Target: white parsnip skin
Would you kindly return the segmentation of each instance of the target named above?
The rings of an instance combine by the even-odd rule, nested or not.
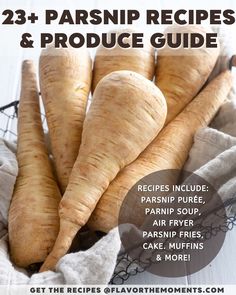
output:
[[[118,44],[114,47],[110,49],[106,48],[101,45],[98,48],[95,57],[93,75],[92,90],[94,91],[99,81],[108,74],[114,71],[125,70],[133,71],[142,75],[151,81],[153,79],[155,70],[155,55],[154,48],[150,44],[149,38],[143,38],[143,48],[132,48],[132,40],[130,36],[129,38],[125,38],[125,42],[131,46],[130,48],[121,48]],[[118,36],[123,33],[132,33],[136,32],[132,29],[120,29],[118,30],[111,31],[108,33],[116,33]]]
[[[232,86],[232,76],[230,71],[225,71],[217,77],[198,94],[194,99],[172,122],[167,125],[147,148],[140,155],[135,161],[123,169],[111,183],[108,188],[99,201],[88,223],[90,229],[106,232],[117,226],[119,213],[123,201],[129,190],[142,178],[153,172],[169,169],[182,169],[192,145],[195,132],[200,128],[208,125],[226,98]],[[138,223],[136,219],[135,224]]]
[[[85,116],[88,97],[90,90],[92,75],[92,64],[90,56],[86,49],[75,49],[71,48],[63,49],[56,49],[51,46],[42,51],[39,64],[40,78],[40,86],[48,124],[52,150],[55,164],[55,168],[58,180],[62,192],[63,194],[67,186],[70,174],[78,153],[81,141],[82,129],[83,123]]]
[[[59,223],[58,208],[61,197],[59,189],[53,175],[45,145],[39,105],[39,98],[35,70],[32,61],[24,61],[22,68],[22,80],[18,119],[18,130],[17,157],[19,168],[19,172],[15,186],[12,200],[9,212],[9,233],[10,253],[12,261],[18,266],[25,267],[35,263],[43,262],[52,248],[56,239],[59,229]]]
[[[204,47],[198,48],[186,48],[180,47],[177,49],[166,47],[158,51],[155,81],[156,85],[160,88],[166,98],[168,109],[166,124],[173,120],[198,93],[204,85],[213,69],[220,52],[220,47],[219,43],[217,48],[208,48]],[[203,36],[212,30],[199,26],[181,26],[173,25],[166,29],[165,33],[171,32],[174,36],[177,33],[201,33]]]
[[[163,126],[166,118],[166,105],[165,98],[157,87],[151,82],[142,76],[136,73],[128,71],[117,71],[108,75],[101,80],[96,88],[91,106],[84,122],[82,141],[78,157],[72,171],[68,186],[59,207],[60,221],[60,231],[54,247],[41,269],[43,271],[54,268],[57,262],[68,250],[74,237],[79,229],[86,223],[100,198],[110,183],[121,169],[134,160],[156,136]]]

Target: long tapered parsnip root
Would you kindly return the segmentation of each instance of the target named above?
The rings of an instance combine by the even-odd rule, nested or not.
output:
[[[52,248],[56,239],[59,229],[59,223],[58,208],[61,197],[59,189],[53,175],[48,156],[44,140],[39,104],[39,99],[35,71],[32,61],[24,61],[22,68],[22,80],[18,120],[18,130],[17,157],[19,168],[19,172],[15,186],[12,200],[9,212],[9,232],[10,252],[12,261],[17,265],[22,267],[26,267],[34,263],[43,262]]]
[[[72,171],[68,186],[59,207],[60,223],[60,231],[54,247],[41,269],[43,271],[54,268],[56,263],[68,250],[74,237],[79,229],[87,222],[99,199],[110,183],[121,169],[134,160],[156,136],[163,126],[166,118],[166,104],[164,96],[154,84],[140,75],[129,71],[118,71],[110,74],[101,80],[96,88],[91,106],[84,122],[82,141],[78,157]]]
[[[219,54],[219,44],[217,48],[210,48],[202,47],[197,49],[180,47],[177,49],[166,47],[158,51],[156,73],[156,84],[161,90],[166,98],[168,109],[166,124],[170,122],[175,116],[181,112],[184,108],[197,94],[204,85],[213,69]],[[183,34],[186,33],[199,33],[203,35],[211,31],[210,29],[206,29],[200,26],[178,26],[174,25],[167,28],[166,33],[171,33],[175,36],[179,33]]]
[[[166,126],[154,140],[136,160],[121,171],[111,183],[106,191],[101,198],[90,219],[88,224],[91,229],[107,232],[117,225],[119,212],[122,203],[126,195],[133,185],[142,178],[151,173],[167,169],[181,169],[186,161],[190,149],[192,145],[195,132],[201,127],[207,126],[212,119],[219,108],[226,98],[232,86],[232,77],[230,71],[225,71],[216,78],[204,89],[200,93],[173,121]]]
[[[90,55],[86,49],[74,49],[70,48],[64,49],[56,49],[51,46],[42,52],[39,65],[40,75],[40,86],[48,124],[52,150],[55,164],[55,169],[62,194],[65,191],[73,165],[77,157],[81,140],[83,122],[85,117],[88,96],[90,91],[92,72],[92,65]]]
[[[94,91],[99,81],[105,76],[110,73],[114,71],[124,70],[128,70],[133,71],[142,75],[151,81],[153,79],[155,70],[155,52],[148,39],[144,39],[143,44],[143,48],[132,48],[132,37],[124,38],[126,44],[130,44],[131,48],[121,48],[117,43],[115,47],[110,49],[106,48],[101,45],[97,50],[95,57],[94,66],[93,77],[92,90]],[[124,33],[134,33],[135,31],[131,29],[121,29],[108,32],[109,36],[114,33],[119,36]]]

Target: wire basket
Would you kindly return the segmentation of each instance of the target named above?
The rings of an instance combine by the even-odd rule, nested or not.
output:
[[[19,101],[15,101],[9,104],[1,107],[0,108],[0,120],[1,124],[0,129],[0,137],[4,138],[5,139],[13,140],[13,141],[17,139],[17,133],[16,129],[17,123],[17,117],[18,107]]]
[[[130,256],[129,252],[122,252],[118,257],[116,267],[112,277],[109,284],[119,285],[123,284],[131,277],[143,272],[148,271],[149,267],[155,263],[156,264],[160,263],[160,262],[153,261],[151,255],[148,260],[144,252],[140,253],[135,259]],[[213,225],[206,227],[202,226],[201,230],[204,234],[205,240],[209,240],[220,232],[225,233],[233,229],[236,224],[236,213],[232,213],[221,217],[225,219],[224,225],[214,226]],[[226,209],[236,203],[235,199],[230,199],[224,206]],[[217,209],[213,214],[219,217]],[[169,250],[169,254],[170,253],[175,250]],[[160,254],[162,251],[159,250]],[[185,242],[187,240],[182,240]]]
[[[118,255],[116,267],[112,277],[109,283],[117,285],[123,284],[132,276],[134,276],[147,270],[153,262],[151,259],[147,260],[148,259],[142,260],[142,254],[136,259],[131,258],[128,252],[120,252],[120,254]],[[17,119],[18,107],[19,101],[14,101],[7,105],[0,107],[0,120],[1,124],[0,129],[0,137],[7,140],[16,141],[17,139]],[[226,212],[231,212],[226,215],[221,217],[225,219],[225,224],[218,227],[209,227],[205,230],[208,236],[207,238],[209,239],[214,236],[220,231],[225,232],[232,230],[236,224],[236,214],[228,210],[236,201],[233,197],[225,203],[224,206],[226,208]],[[47,131],[47,127],[45,115],[42,114],[42,119],[44,130]],[[218,214],[219,210],[217,210],[213,213],[216,215]],[[102,236],[101,234],[99,238]]]

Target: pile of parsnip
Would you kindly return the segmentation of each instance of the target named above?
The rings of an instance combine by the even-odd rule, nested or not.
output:
[[[147,42],[142,49],[122,49],[117,46],[112,49],[98,48],[93,66],[87,49],[55,49],[52,45],[42,52],[39,63],[40,89],[45,110],[52,152],[52,161],[50,160],[42,126],[39,103],[39,93],[34,65],[31,61],[24,61],[22,68],[22,82],[18,120],[18,139],[17,156],[19,167],[19,172],[9,212],[9,238],[11,259],[18,266],[27,267],[33,264],[44,262],[40,271],[53,270],[59,259],[67,253],[76,234],[86,224],[90,229],[107,232],[116,226],[121,205],[127,193],[138,180],[153,172],[166,169],[181,169],[186,161],[196,131],[200,128],[208,125],[226,98],[231,88],[232,78],[229,70],[224,71],[211,82],[207,83],[208,78],[213,69],[219,54],[219,48],[182,49],[170,50],[166,48],[159,50],[156,63],[154,50]],[[174,32],[198,32],[205,34],[206,30],[202,28],[185,26],[181,28],[169,27]],[[87,101],[91,89],[92,102],[86,115]]]

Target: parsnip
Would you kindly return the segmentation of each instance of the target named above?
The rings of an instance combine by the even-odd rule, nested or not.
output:
[[[58,180],[62,192],[63,194],[67,186],[70,174],[78,153],[81,140],[82,128],[86,110],[88,96],[90,91],[92,72],[92,65],[90,55],[86,49],[56,49],[52,46],[42,51],[39,67],[40,71],[40,86],[48,124],[52,150],[55,164],[55,168]]]
[[[60,223],[60,231],[54,247],[41,269],[43,271],[54,268],[56,263],[68,250],[74,237],[79,229],[87,222],[99,199],[110,183],[121,169],[134,160],[156,136],[163,126],[166,118],[166,104],[164,96],[154,84],[142,76],[136,73],[128,71],[117,71],[108,75],[101,80],[96,88],[91,106],[84,122],[82,141],[78,157],[72,171],[68,186],[59,207]]]
[[[17,265],[22,267],[26,267],[33,263],[43,262],[52,248],[58,233],[59,227],[58,205],[61,198],[60,192],[52,172],[44,140],[39,104],[39,98],[35,70],[32,61],[24,61],[22,69],[22,80],[18,119],[18,130],[17,157],[19,168],[19,172],[15,186],[12,200],[9,212],[9,232],[10,252],[12,261]]]
[[[100,46],[97,50],[95,58],[93,76],[92,88],[94,92],[94,90],[101,79],[108,74],[114,71],[123,70],[128,70],[136,72],[151,80],[153,79],[155,70],[155,56],[154,49],[152,48],[148,39],[144,39],[144,48],[132,48],[132,39],[130,37],[126,39],[126,43],[130,44],[131,46],[130,48],[121,48],[118,44],[114,47],[110,49]],[[115,30],[108,33],[116,33],[118,36],[123,33],[131,33],[136,31],[129,29],[121,29],[119,30]]]
[[[207,80],[214,67],[220,51],[219,46],[216,48],[208,48],[204,47],[198,48],[183,48],[183,46],[176,49],[170,48],[167,46],[158,51],[156,73],[156,84],[161,90],[166,98],[168,109],[166,124],[168,124],[176,115],[180,113],[187,104],[196,96]],[[200,26],[178,26],[174,25],[167,28],[165,33],[172,33],[176,37],[178,32],[182,34],[187,33],[199,33],[204,35],[212,30],[206,29]]]
[[[226,98],[232,86],[232,76],[229,71],[225,71],[217,77],[199,93],[193,101],[170,123],[165,127],[155,139],[136,160],[121,171],[111,183],[108,188],[99,201],[88,223],[90,229],[107,232],[117,225],[120,207],[126,195],[133,185],[142,178],[151,173],[167,169],[181,169],[186,161],[188,154],[193,142],[193,137],[196,131],[201,127],[207,126],[212,119],[219,108]]]

